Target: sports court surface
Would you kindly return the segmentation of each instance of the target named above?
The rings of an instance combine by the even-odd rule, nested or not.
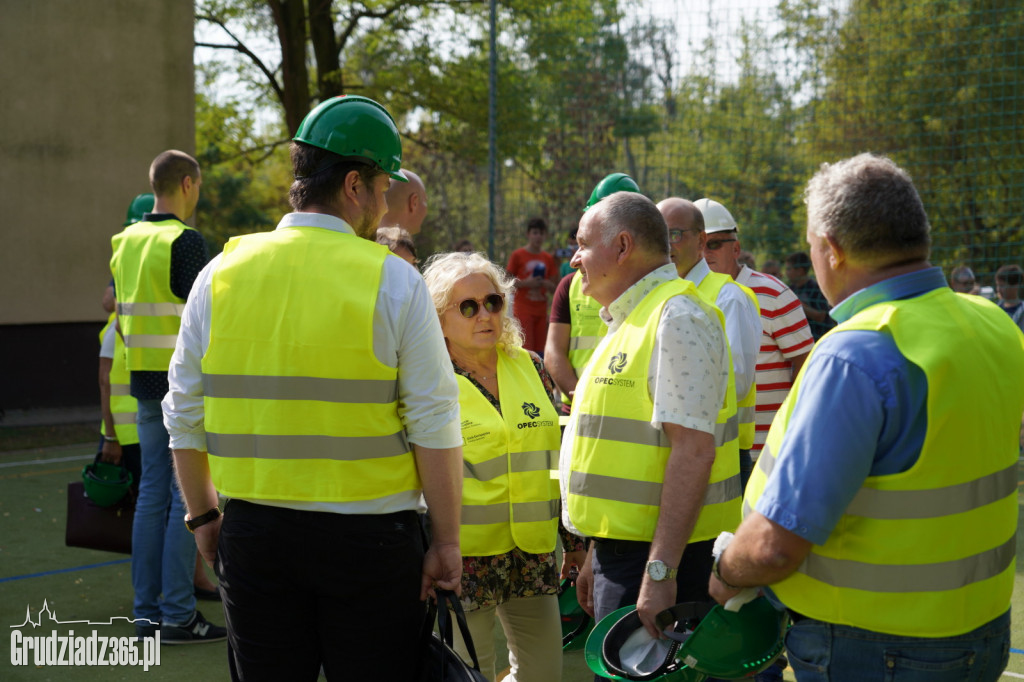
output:
[[[0,680],[60,680],[64,682],[82,680],[193,680],[197,682],[216,682],[228,679],[225,643],[160,648],[160,663],[144,672],[142,667],[16,666],[11,663],[11,627],[25,622],[27,608],[34,619],[45,603],[59,621],[109,622],[112,617],[131,618],[131,587],[127,556],[64,546],[67,483],[79,479],[81,469],[94,456],[95,444],[83,444],[0,451],[0,622],[6,632],[0,664]],[[1024,679],[1024,625],[1019,618],[1014,627],[1010,664],[1003,680]],[[593,679],[579,651],[565,655],[563,679],[567,682],[580,682]],[[69,627],[78,628],[76,635],[89,635],[95,628],[85,625],[44,625],[40,628],[22,627],[23,634],[45,635],[55,628],[64,635]],[[125,638],[134,632],[129,623],[95,626],[98,635]],[[199,609],[216,624],[224,623],[218,602],[199,602]],[[1014,585],[1014,613],[1024,613],[1024,580]],[[1024,542],[1018,542],[1018,574],[1024,565],[1021,559]]]

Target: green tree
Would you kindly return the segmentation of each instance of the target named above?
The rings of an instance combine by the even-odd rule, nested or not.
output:
[[[1019,129],[1024,61],[1019,47],[1024,10],[1019,3],[995,0],[961,3],[948,0],[926,0],[914,3],[885,3],[872,0],[853,0],[833,41],[834,49],[815,54],[826,81],[813,105],[813,116],[805,116],[803,137],[808,138],[810,154],[822,160],[833,160],[866,150],[888,154],[911,172],[931,218],[936,260],[946,266],[961,260],[996,263],[1021,244],[1024,228],[1019,208],[1024,197],[1024,159]]]

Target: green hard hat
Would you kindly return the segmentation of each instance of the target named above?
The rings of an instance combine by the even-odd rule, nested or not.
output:
[[[604,198],[617,192],[626,191],[639,193],[640,190],[637,184],[631,177],[624,173],[612,173],[603,178],[595,187],[591,195],[589,200],[584,208],[584,212]]]
[[[583,649],[589,634],[594,626],[593,620],[583,609],[578,602],[575,585],[572,581],[567,579],[562,582],[559,589],[558,600],[562,632],[562,642],[564,651]]]
[[[383,169],[390,177],[405,182],[409,181],[400,172],[402,156],[402,147],[398,130],[394,120],[383,106],[371,99],[356,95],[346,95],[328,99],[317,106],[303,119],[293,140],[301,142],[327,150],[343,157],[358,157],[373,163]]]
[[[628,672],[618,654],[627,639],[637,630],[643,628],[634,604],[619,609],[608,615],[595,625],[586,642],[584,654],[588,666],[596,675],[614,680],[631,680],[669,682],[703,682],[708,677],[701,672],[691,668],[677,658],[680,643],[670,640],[661,640],[662,656],[644,672]]]
[[[717,605],[703,618],[692,634],[681,646],[678,655],[686,665],[714,678],[737,679],[752,676],[768,668],[783,651],[784,639],[788,626],[788,615],[783,611],[776,609],[766,597],[761,596],[743,605],[737,612],[729,611]]]
[[[126,468],[119,466],[99,461],[85,466],[82,471],[82,476],[85,492],[92,502],[101,507],[109,507],[120,501],[128,492],[133,482],[133,476]]]
[[[138,194],[131,202],[127,210],[125,222],[123,224],[124,227],[141,221],[145,213],[152,212],[155,204],[155,199],[152,193]]]

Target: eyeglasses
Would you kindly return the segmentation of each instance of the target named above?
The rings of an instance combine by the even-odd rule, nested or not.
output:
[[[721,239],[723,240],[712,241],[708,241],[705,245],[705,249],[710,250],[718,250],[725,244],[730,242],[734,242],[739,241],[736,239]]]
[[[481,301],[474,299],[466,299],[449,307],[457,306],[461,315],[465,318],[470,319],[474,318],[479,313],[481,306]],[[483,308],[490,314],[495,314],[500,313],[504,306],[505,299],[503,294],[494,293],[488,295],[483,298],[482,303]]]
[[[684,229],[670,229],[668,232],[670,243],[678,243],[683,240],[683,235],[688,232],[700,232],[695,228],[688,228]]]

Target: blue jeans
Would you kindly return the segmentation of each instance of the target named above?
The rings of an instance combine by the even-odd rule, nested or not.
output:
[[[195,541],[183,523],[186,511],[175,479],[168,435],[162,420],[160,400],[138,400],[137,427],[141,450],[142,472],[132,532],[132,561],[131,570],[134,593],[134,618],[145,618],[168,625],[183,625],[189,621],[195,609],[193,581],[196,553]]]
[[[809,619],[797,621],[786,636],[786,645],[790,664],[794,669],[798,682],[824,682],[850,680],[861,682],[991,682],[997,681],[1008,662],[1010,643],[1010,616],[1009,612],[964,635],[942,638],[901,637]]]

